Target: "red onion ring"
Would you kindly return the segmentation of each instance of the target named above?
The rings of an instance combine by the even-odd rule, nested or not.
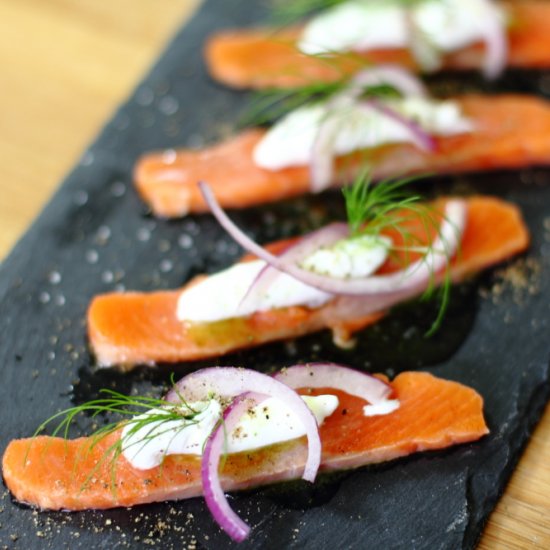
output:
[[[423,97],[428,97],[427,91],[422,81],[398,65],[383,64],[359,71],[351,80],[349,89],[344,92],[349,94],[354,98],[358,98],[365,89],[372,86],[377,86],[385,84],[390,86],[406,97],[412,96]]]
[[[427,254],[421,259],[411,264],[406,268],[388,275],[342,280],[321,275],[305,270],[270,253],[251,239],[234,224],[220,206],[208,185],[203,182],[198,182],[203,198],[222,227],[244,248],[277,269],[308,285],[332,294],[360,296],[393,293],[421,285],[428,285],[435,275],[447,262],[456,250],[465,227],[467,210],[464,201],[455,199],[447,202],[445,209],[445,216],[436,238]]]
[[[370,99],[362,101],[358,105],[361,109],[376,110],[388,118],[398,123],[406,129],[411,137],[414,145],[424,151],[431,152],[435,150],[435,141],[431,135],[427,132],[415,121],[404,116],[390,107],[375,99]]]
[[[332,363],[310,363],[303,365],[297,365],[285,368],[275,374],[274,378],[294,389],[303,388],[317,388],[328,387],[340,390],[359,397],[371,404],[376,404],[386,401],[393,391],[390,385],[371,375],[345,366]]]
[[[185,401],[192,402],[208,399],[212,394],[222,398],[232,398],[245,392],[253,392],[275,398],[283,402],[296,413],[304,425],[308,441],[308,457],[302,478],[312,482],[315,478],[320,462],[321,445],[316,421],[314,416],[298,394],[280,382],[267,375],[254,371],[232,367],[213,367],[199,370],[186,376],[176,383],[175,387],[169,392],[165,398],[168,402],[179,403],[182,397]]]
[[[236,542],[241,542],[249,535],[250,527],[231,509],[222,489],[218,472],[220,459],[223,449],[225,433],[231,433],[235,428],[239,420],[250,406],[255,406],[266,398],[262,395],[248,392],[237,396],[225,410],[223,416],[223,421],[219,423],[208,438],[204,450],[201,466],[201,474],[204,497],[207,505],[215,520],[224,531]]]
[[[194,372],[181,379],[165,398],[167,402],[198,401],[211,397],[215,393],[219,398],[233,397],[231,404],[224,410],[223,419],[210,434],[206,442],[201,465],[201,475],[205,500],[208,507],[219,526],[236,542],[242,542],[250,534],[250,527],[231,509],[222,488],[218,471],[226,433],[232,432],[245,412],[252,406],[256,406],[269,396],[280,400],[292,408],[304,422],[308,439],[308,456],[303,477],[310,481],[314,480],[321,459],[321,444],[314,416],[294,389],[300,387],[329,387],[342,390],[362,398],[373,405],[385,401],[392,392],[391,386],[372,376],[341,365],[329,363],[315,363],[307,365],[296,365],[282,370],[272,377],[253,371],[231,367],[211,367]],[[307,473],[314,452],[315,467],[312,478]],[[312,439],[318,440],[312,453]]]
[[[388,84],[405,96],[427,97],[427,92],[422,83],[405,70],[393,65],[382,65],[361,71],[355,75],[346,89],[332,98],[326,105],[326,116],[320,125],[311,150],[310,176],[312,192],[320,192],[330,187],[334,180],[335,144],[341,125],[341,117],[333,117],[333,110],[347,104],[355,105],[362,92],[370,86]],[[359,107],[365,103],[384,115],[403,124],[409,131],[415,144],[423,150],[433,150],[435,142],[417,123],[406,118],[380,102],[373,99],[359,103]]]
[[[186,376],[176,383],[175,387],[166,395],[165,400],[172,403],[179,403],[182,399],[188,402],[205,400],[215,395],[220,398],[232,398],[231,404],[224,412],[224,425],[218,426],[209,437],[206,444],[201,465],[201,473],[205,500],[216,521],[233,539],[239,542],[245,539],[250,530],[249,526],[236,515],[229,505],[222,489],[218,471],[219,461],[223,446],[224,430],[231,432],[240,418],[250,405],[250,400],[256,404],[268,397],[276,398],[293,410],[304,425],[308,443],[308,455],[302,478],[310,482],[314,482],[321,460],[321,442],[315,417],[301,398],[294,390],[270,376],[254,371],[230,367],[214,367],[199,370]]]
[[[322,247],[326,247],[330,246],[336,242],[349,236],[349,228],[347,224],[343,223],[334,223],[315,231],[303,237],[296,243],[279,255],[279,258],[283,259],[288,262],[297,263],[304,259],[312,253]],[[243,306],[250,300],[254,300],[273,283],[275,279],[281,275],[281,272],[267,264],[260,272],[241,301],[239,307]]]

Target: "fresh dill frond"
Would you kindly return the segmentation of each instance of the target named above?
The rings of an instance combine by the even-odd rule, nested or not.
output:
[[[285,25],[289,25],[305,19],[307,17],[314,16],[338,5],[350,2],[350,0],[273,0],[273,5],[271,18],[274,24]],[[384,0],[385,3],[392,5],[401,5],[406,8],[410,8],[427,0]],[[381,4],[380,0],[370,0],[374,4],[375,3]],[[369,0],[361,0],[368,5]]]
[[[405,188],[419,177],[414,177],[392,180],[387,180],[374,184],[368,169],[364,169],[351,185],[342,189],[344,198],[350,234],[351,238],[366,235],[379,236],[385,233],[392,233],[398,237],[399,244],[393,243],[389,248],[390,258],[406,267],[413,261],[413,255],[420,255],[425,259],[433,249],[433,244],[426,244],[426,237],[439,235],[440,225],[445,218],[436,208],[421,201],[422,197]],[[447,249],[447,244],[443,242],[444,252],[447,257],[446,267],[440,284],[437,284],[435,273],[431,274],[428,286],[422,296],[423,300],[430,298],[436,293],[440,301],[439,311],[426,336],[431,336],[437,331],[442,322],[449,303],[451,290],[450,253]]]
[[[326,10],[350,0],[273,0],[273,6],[271,18],[275,24],[286,25],[294,23],[304,18]]]
[[[99,443],[113,433],[126,427],[126,432],[106,449],[99,460],[88,474],[81,489],[84,490],[99,469],[107,462],[111,468],[111,479],[113,492],[115,492],[116,467],[118,458],[125,450],[134,446],[144,446],[154,439],[167,433],[173,433],[172,439],[187,427],[198,422],[196,418],[200,412],[187,403],[174,385],[179,399],[179,403],[172,403],[161,399],[142,396],[128,396],[109,389],[99,390],[106,396],[59,412],[42,423],[34,433],[33,438],[38,437],[49,425],[58,422],[50,435],[68,439],[70,428],[80,415],[86,414],[95,420],[98,416],[115,418],[97,429],[89,436],[89,444],[81,448],[73,466],[74,471],[78,466],[79,462],[89,455]],[[173,421],[177,421],[179,425],[175,428]],[[24,462],[26,463],[28,455],[28,450]]]
[[[417,210],[421,199],[420,195],[412,194],[404,189],[409,184],[418,178],[414,177],[392,180],[385,180],[373,185],[369,169],[365,167],[350,186],[342,188],[351,237],[366,233],[379,235],[382,230],[391,225],[399,230],[399,222],[404,221],[401,216],[396,220],[395,212],[406,210]]]
[[[341,80],[333,83],[316,82],[298,87],[286,89],[274,88],[258,91],[253,93],[247,108],[238,123],[239,127],[270,125],[292,111],[306,105],[310,105],[327,100],[346,86],[346,80]]]
[[[176,419],[186,418],[198,414],[185,400],[180,404],[169,403],[162,399],[140,396],[128,396],[109,389],[101,389],[99,392],[109,397],[89,401],[80,405],[61,411],[52,416],[42,423],[35,432],[35,437],[45,430],[47,426],[58,419],[62,419],[53,431],[52,436],[56,436],[63,432],[61,437],[68,438],[69,430],[78,415],[85,413],[94,418],[99,415],[116,414],[123,418],[129,416],[134,416],[154,408],[166,408],[166,414]],[[100,432],[106,428],[100,428]]]
[[[344,91],[350,83],[350,78],[343,78],[334,82],[328,82],[316,81],[306,85],[287,89],[277,88],[271,88],[253,92],[244,113],[239,117],[238,127],[242,128],[247,127],[271,125],[291,112],[301,107],[325,102],[338,93]],[[388,84],[365,87],[358,99],[374,99],[387,100],[401,98],[402,96],[395,88]],[[368,67],[368,63],[362,62],[363,68]]]

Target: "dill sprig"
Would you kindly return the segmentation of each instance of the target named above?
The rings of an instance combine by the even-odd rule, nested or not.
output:
[[[413,194],[403,188],[419,177],[414,177],[392,180],[388,179],[374,185],[368,169],[364,169],[358,176],[351,185],[342,189],[345,201],[346,212],[350,231],[352,237],[367,233],[375,235],[379,235],[382,230],[390,226],[399,231],[405,231],[402,226],[404,220],[404,213],[396,217],[396,212],[402,212],[422,214],[426,214],[427,206],[420,203],[421,195]],[[429,216],[422,215],[423,222]]]
[[[347,83],[344,79],[332,83],[320,82],[314,82],[303,86],[287,89],[273,88],[257,91],[252,94],[248,107],[240,118],[239,123],[240,127],[269,125],[294,110],[305,105],[325,101],[345,87]]]
[[[271,17],[274,23],[282,25],[289,25],[310,16],[315,15],[336,6],[351,1],[349,0],[273,0],[273,7]],[[389,4],[399,5],[400,4],[407,8],[409,8],[426,0],[383,0]]]
[[[130,416],[134,417],[146,411],[157,408],[164,410],[158,415],[151,415],[152,420],[147,422],[155,422],[161,419],[169,420],[184,419],[199,414],[183,399],[181,404],[174,404],[161,399],[142,396],[128,396],[109,389],[101,389],[100,393],[109,397],[92,400],[80,405],[60,411],[43,422],[36,430],[34,436],[38,435],[45,430],[48,425],[60,418],[62,419],[52,432],[52,436],[60,435],[65,438],[69,438],[69,429],[79,415],[86,413],[95,419],[98,415],[117,414],[122,418]],[[97,430],[101,433],[113,431],[120,426],[120,421],[113,422]]]
[[[270,125],[298,108],[325,102],[338,93],[343,91],[349,86],[350,77],[331,82],[314,81],[306,85],[287,89],[271,88],[254,92],[244,113],[240,116],[239,127],[261,126]],[[397,90],[387,83],[374,86],[366,86],[359,98],[360,99],[374,98],[384,100],[403,97]],[[370,65],[362,61],[363,68]]]
[[[180,402],[172,403],[161,399],[142,396],[128,396],[109,389],[101,389],[100,393],[106,396],[59,412],[51,416],[38,427],[33,436],[34,439],[53,423],[58,422],[52,433],[52,437],[60,436],[68,440],[70,428],[80,415],[87,414],[93,419],[102,416],[112,416],[119,417],[95,430],[89,437],[89,444],[80,449],[80,455],[73,465],[74,470],[78,467],[79,460],[83,460],[100,442],[113,433],[125,427],[129,429],[107,448],[99,460],[88,474],[81,488],[83,491],[100,467],[108,461],[111,469],[111,487],[116,493],[116,469],[118,457],[126,450],[134,446],[145,446],[154,439],[167,433],[173,433],[172,439],[189,426],[197,423],[196,417],[201,412],[192,407],[175,388]],[[175,420],[179,425],[174,425]],[[25,463],[28,455],[27,451]]]
[[[272,20],[276,23],[283,25],[287,25],[300,20],[306,17],[323,11],[350,0],[273,0]]]
[[[363,235],[379,236],[385,231],[392,231],[398,234],[402,243],[398,245],[393,244],[390,248],[391,256],[405,266],[410,264],[412,253],[422,253],[424,258],[433,249],[431,244],[426,245],[422,235],[439,234],[440,225],[443,218],[441,213],[429,204],[421,202],[422,197],[407,190],[407,185],[419,178],[415,177],[382,181],[374,185],[368,170],[363,170],[351,186],[342,188],[351,238]],[[420,299],[429,299],[437,292],[440,303],[436,318],[425,335],[432,336],[440,327],[449,303],[451,290],[450,253],[447,249],[447,243],[443,242],[447,261],[441,284],[437,285],[435,273],[431,272],[428,286]],[[410,222],[421,223],[422,227],[421,235],[409,229]]]

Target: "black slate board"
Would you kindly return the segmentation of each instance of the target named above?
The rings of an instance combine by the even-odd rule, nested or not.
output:
[[[419,368],[469,384],[484,394],[491,435],[478,443],[442,452],[414,456],[397,462],[357,471],[336,480],[327,478],[313,491],[288,490],[284,493],[266,489],[232,497],[232,505],[254,528],[245,548],[472,548],[549,396],[548,333],[550,294],[550,171],[535,170],[444,179],[424,184],[429,194],[451,191],[494,193],[520,204],[533,234],[531,251],[514,269],[527,278],[513,287],[493,273],[458,289],[444,328],[427,346],[422,330],[433,311],[407,308],[362,335],[363,345],[353,352],[338,352],[324,335],[236,354],[220,362],[241,364],[262,369],[322,357],[393,374],[402,370]],[[96,396],[100,387],[160,394],[174,368],[140,369],[129,374],[96,370],[87,351],[84,320],[87,304],[95,294],[120,288],[146,290],[177,287],[198,271],[213,271],[232,262],[240,252],[210,217],[201,216],[170,222],[152,220],[131,188],[131,166],[142,151],[176,145],[198,146],[215,139],[232,127],[247,95],[222,88],[207,78],[200,54],[204,37],[221,26],[242,26],[262,18],[263,7],[244,0],[208,1],[188,26],[180,32],[148,76],[87,151],[45,210],[0,268],[0,362],[3,372],[0,399],[2,405],[1,450],[11,438],[30,436],[39,423],[57,411]],[[202,500],[144,506],[131,510],[77,513],[40,513],[14,503],[4,490],[0,511],[0,545],[9,548],[222,548],[235,546],[213,524]],[[235,221],[264,241],[320,223],[318,217],[339,215],[335,193],[235,214]],[[516,72],[489,86],[469,74],[466,87],[482,87],[543,93],[549,89],[547,75]],[[446,90],[449,75],[434,79],[434,87]],[[174,367],[180,375],[196,365]]]

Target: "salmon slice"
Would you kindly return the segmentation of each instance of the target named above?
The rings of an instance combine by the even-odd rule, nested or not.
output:
[[[388,308],[395,305],[395,301],[388,301],[388,297],[352,298],[355,312],[350,316],[349,298],[339,297],[316,309],[297,306],[255,313],[251,316],[210,323],[186,324],[176,318],[177,299],[184,288],[179,290],[144,293],[131,292],[100,295],[92,301],[87,314],[89,340],[100,366],[120,365],[129,368],[137,364],[187,361],[218,356],[237,349],[260,345],[264,343],[311,333],[326,328],[332,329],[337,339],[346,339],[354,332],[379,320]],[[529,236],[517,207],[495,198],[478,196],[467,199],[467,224],[458,253],[451,263],[451,277],[457,281],[523,251],[528,246]],[[392,257],[378,272],[383,273],[403,267]],[[428,242],[433,236],[426,236],[421,221],[416,219],[417,236]],[[400,296],[402,301],[419,294],[418,289],[414,289],[414,294]],[[399,235],[392,234],[395,243]],[[411,253],[408,261],[415,261]]]
[[[86,437],[70,441],[47,436],[11,441],[3,455],[3,475],[7,486],[17,500],[43,509],[64,510],[100,509],[201,496],[200,457],[185,455],[168,455],[161,466],[148,470],[136,470],[121,454],[114,464],[101,460],[111,445],[119,439],[121,432],[115,432],[91,446],[93,439]],[[364,417],[362,409],[366,402],[360,398],[328,388],[305,393],[333,393],[340,399],[339,407],[320,427],[322,446],[321,471],[352,468],[387,461],[419,451],[434,450],[476,440],[488,433],[482,411],[482,398],[473,390],[458,383],[439,379],[427,373],[409,372],[398,375],[392,384],[395,396],[400,402],[400,409],[386,416]],[[307,446],[304,438],[252,451],[228,455],[221,476],[224,491],[239,490],[300,477],[307,457]]]
[[[329,56],[306,56],[297,49],[297,42],[302,29],[297,27],[276,32],[266,29],[250,29],[223,31],[212,36],[207,43],[205,53],[208,69],[213,78],[229,86],[240,88],[286,88],[302,86],[316,82],[334,82],[351,75],[369,63],[394,63],[420,72],[420,68],[410,52],[405,49],[382,49],[359,53],[336,53]],[[512,67],[529,68],[550,68],[550,6],[547,1],[535,0],[517,2],[503,2],[510,16],[508,65]],[[481,67],[485,52],[484,44],[479,43],[444,56],[443,69],[477,69]]]
[[[533,165],[545,165],[550,163],[550,105],[543,100],[525,96],[507,95],[492,97],[469,94],[456,99],[465,115],[475,126],[475,132],[435,138],[435,150],[431,152],[422,151],[409,144],[392,144],[361,151],[339,159],[335,184],[352,179],[360,166],[370,165],[375,179],[419,173],[453,173],[504,168],[510,169]],[[263,129],[251,129],[217,145],[199,151],[179,150],[173,159],[159,153],[151,153],[142,157],[135,168],[134,179],[139,194],[158,217],[181,217],[190,212],[206,212],[207,207],[197,186],[199,180],[208,181],[221,205],[227,208],[242,208],[300,195],[310,192],[310,172],[308,166],[297,166],[275,171],[260,168],[253,162],[252,151],[265,134]]]

